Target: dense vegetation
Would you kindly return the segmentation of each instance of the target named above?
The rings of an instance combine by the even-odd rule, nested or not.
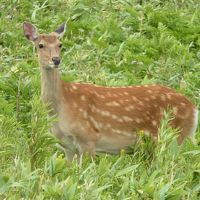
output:
[[[160,137],[158,143],[154,144],[140,132],[138,134],[139,140],[133,147],[133,155],[125,155],[123,151],[120,156],[100,155],[93,160],[88,156],[84,157],[79,165],[75,162],[71,164],[66,164],[61,150],[56,147],[57,140],[47,131],[53,119],[47,118],[47,110],[40,102],[40,73],[37,60],[36,53],[31,44],[24,36],[22,30],[23,21],[33,22],[39,28],[40,32],[49,32],[55,30],[62,22],[67,21],[67,31],[63,39],[62,63],[61,68],[62,78],[67,81],[75,81],[95,83],[101,85],[125,85],[151,83],[158,83],[167,85],[186,95],[198,106],[200,105],[200,7],[199,0],[74,0],[39,0],[35,1],[19,0],[0,0],[0,156],[0,199],[32,199],[37,200],[48,199],[81,199],[85,200],[102,199],[142,199],[177,200],[182,199],[195,200],[200,198],[200,146],[194,145],[188,140],[180,147],[176,146],[174,131],[166,126],[171,116],[167,115],[160,128]],[[200,132],[198,127],[196,138],[200,143]]]

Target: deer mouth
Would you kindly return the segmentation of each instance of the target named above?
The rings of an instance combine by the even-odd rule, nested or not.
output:
[[[49,63],[51,64],[47,64],[45,67],[45,69],[50,70],[55,69],[56,67],[56,70],[59,66],[60,65],[56,65],[53,63]]]
[[[54,68],[58,68],[59,66],[59,64],[55,65],[57,64],[54,64]]]

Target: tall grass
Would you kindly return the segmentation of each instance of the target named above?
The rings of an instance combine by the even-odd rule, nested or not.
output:
[[[172,199],[182,199],[195,200],[200,198],[200,146],[192,144],[188,139],[180,148],[176,143],[176,131],[167,126],[171,115],[166,115],[160,126],[158,143],[154,143],[141,132],[138,133],[138,141],[133,147],[133,154],[127,155],[122,150],[121,155],[98,155],[94,160],[85,154],[79,165],[75,160],[72,164],[67,164],[63,156],[63,152],[56,147],[57,140],[48,132],[53,120],[48,117],[47,110],[40,101],[40,81],[39,70],[35,50],[22,34],[22,21],[28,21],[36,24],[40,31],[49,33],[66,20],[68,28],[63,42],[61,72],[63,80],[95,83],[101,85],[113,86],[150,83],[158,83],[167,85],[186,95],[199,107],[200,93],[200,49],[200,4],[198,0],[170,0],[166,1],[156,0],[143,1],[135,0],[122,1],[118,0],[89,0],[49,1],[1,0],[0,5],[0,133],[0,199],[70,199],[145,199]],[[196,136],[197,143],[200,142],[199,127]]]

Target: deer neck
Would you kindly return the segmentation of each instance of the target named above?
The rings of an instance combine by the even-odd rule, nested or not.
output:
[[[42,100],[44,103],[49,105],[52,110],[53,114],[57,113],[59,102],[62,98],[61,82],[58,69],[53,69],[49,70],[45,69],[41,69],[41,83],[42,81],[41,90]]]

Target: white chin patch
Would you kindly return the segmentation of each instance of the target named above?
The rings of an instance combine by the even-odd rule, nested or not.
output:
[[[53,64],[48,64],[46,67],[46,69],[51,69],[55,68],[55,65]]]

